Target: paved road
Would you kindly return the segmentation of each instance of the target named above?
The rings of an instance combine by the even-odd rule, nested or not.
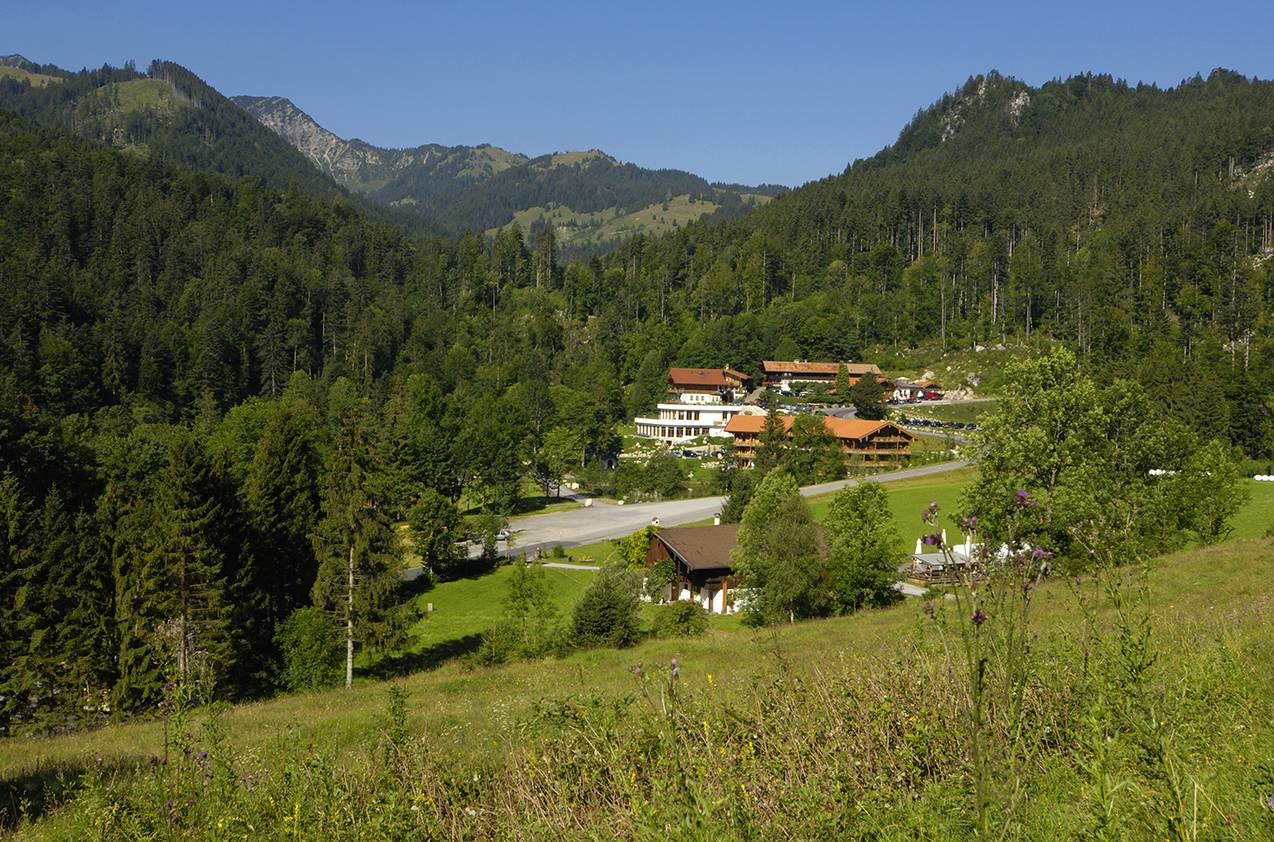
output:
[[[506,552],[532,555],[539,549],[550,549],[558,544],[568,548],[625,536],[649,524],[657,516],[662,526],[674,526],[710,518],[723,507],[724,496],[641,504],[619,505],[595,501],[591,507],[519,518],[511,521],[510,527],[513,532],[513,545]],[[966,459],[911,468],[875,475],[869,479],[878,482],[887,482],[941,473],[961,468],[969,464]],[[832,493],[860,481],[851,479],[810,486],[800,489],[803,495],[809,497]]]

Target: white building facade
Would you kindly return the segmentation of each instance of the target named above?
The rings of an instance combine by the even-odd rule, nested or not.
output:
[[[729,437],[724,429],[731,419],[741,413],[757,411],[752,407],[724,403],[720,396],[697,393],[682,393],[677,402],[661,403],[657,405],[659,418],[635,418],[636,434],[670,444],[677,443],[700,437]]]

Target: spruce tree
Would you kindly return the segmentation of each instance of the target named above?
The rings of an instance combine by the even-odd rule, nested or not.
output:
[[[389,650],[402,642],[408,618],[407,608],[399,599],[400,545],[389,516],[386,477],[376,461],[376,454],[360,406],[346,412],[332,449],[320,521],[313,540],[319,566],[312,596],[315,605],[327,611],[344,631],[346,662],[346,687],[352,686],[354,653],[358,643],[377,651]]]
[[[31,512],[32,528],[25,533],[32,542],[15,582],[13,621],[8,625],[13,638],[12,656],[0,685],[0,695],[22,707],[23,730],[45,730],[82,726],[103,714],[104,688],[110,678],[109,625],[104,619],[110,616],[104,558],[97,546],[90,516],[73,517],[64,510],[61,495],[54,491],[47,496],[38,514]]]
[[[18,686],[12,686],[11,666],[17,662],[26,648],[19,619],[23,610],[21,594],[25,578],[36,554],[32,506],[12,473],[6,471],[0,479],[0,664],[4,665],[5,678],[0,693],[0,730],[7,734],[21,728],[27,706],[27,695]]]
[[[286,402],[273,406],[249,469],[243,493],[253,532],[256,571],[255,584],[266,600],[269,626],[275,627],[299,607],[307,604],[317,571],[317,563],[310,537],[318,523],[318,459],[309,428],[298,408]]]
[[[776,398],[771,392],[769,407],[760,436],[753,466],[760,472],[764,473],[782,464],[788,444],[787,430],[778,411]]]
[[[872,372],[865,372],[855,384],[850,388],[850,400],[855,408],[857,417],[866,420],[881,420],[886,417],[887,409],[883,388]]]
[[[227,546],[232,545],[234,526],[231,514],[225,511],[223,493],[204,453],[191,434],[180,434],[169,449],[167,466],[161,471],[153,498],[138,505],[116,535],[116,565],[122,613],[120,667],[121,679],[115,693],[122,705],[136,710],[158,701],[164,679],[200,680],[223,690],[234,663],[234,607],[229,585],[242,559],[227,558]]]

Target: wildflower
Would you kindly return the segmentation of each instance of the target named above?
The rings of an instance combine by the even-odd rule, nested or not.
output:
[[[975,611],[972,617],[972,621],[975,626],[979,626],[987,620],[987,616],[983,611],[980,605]]]
[[[207,752],[205,751],[201,751],[200,754],[200,759],[202,760],[206,760],[207,758]]]
[[[1036,560],[1045,560],[1053,558],[1053,553],[1052,553],[1037,545],[1033,548],[1032,557]]]
[[[1266,808],[1273,812],[1274,812],[1274,793],[1267,796],[1264,803],[1265,803]]]
[[[922,541],[925,546],[942,546],[942,538],[940,533],[934,533],[923,536]]]
[[[976,530],[977,526],[977,517],[971,515],[960,518],[960,526],[963,532],[970,532]]]
[[[935,611],[934,606],[932,601],[926,601],[922,607],[922,613],[928,617],[933,617]]]
[[[679,677],[679,665],[677,660],[675,657],[671,659],[671,675],[673,679]]]
[[[931,523],[935,522],[939,511],[939,506],[937,501],[931,501],[922,514],[922,519],[924,522]]]
[[[1032,508],[1038,504],[1031,498],[1029,492],[1024,489],[1019,489],[1015,495],[1015,504],[1020,508]]]

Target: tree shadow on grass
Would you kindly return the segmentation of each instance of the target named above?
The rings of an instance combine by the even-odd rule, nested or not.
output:
[[[0,780],[0,833],[12,831],[25,821],[34,821],[73,798],[82,787],[86,776],[97,774],[109,777],[118,772],[132,770],[142,761],[142,757],[131,757],[95,764],[84,762],[60,762],[16,772]]]
[[[360,670],[360,675],[383,680],[421,671],[434,669],[449,661],[463,656],[477,650],[482,642],[482,634],[471,634],[438,643],[416,652],[408,652],[383,658],[370,667]]]

